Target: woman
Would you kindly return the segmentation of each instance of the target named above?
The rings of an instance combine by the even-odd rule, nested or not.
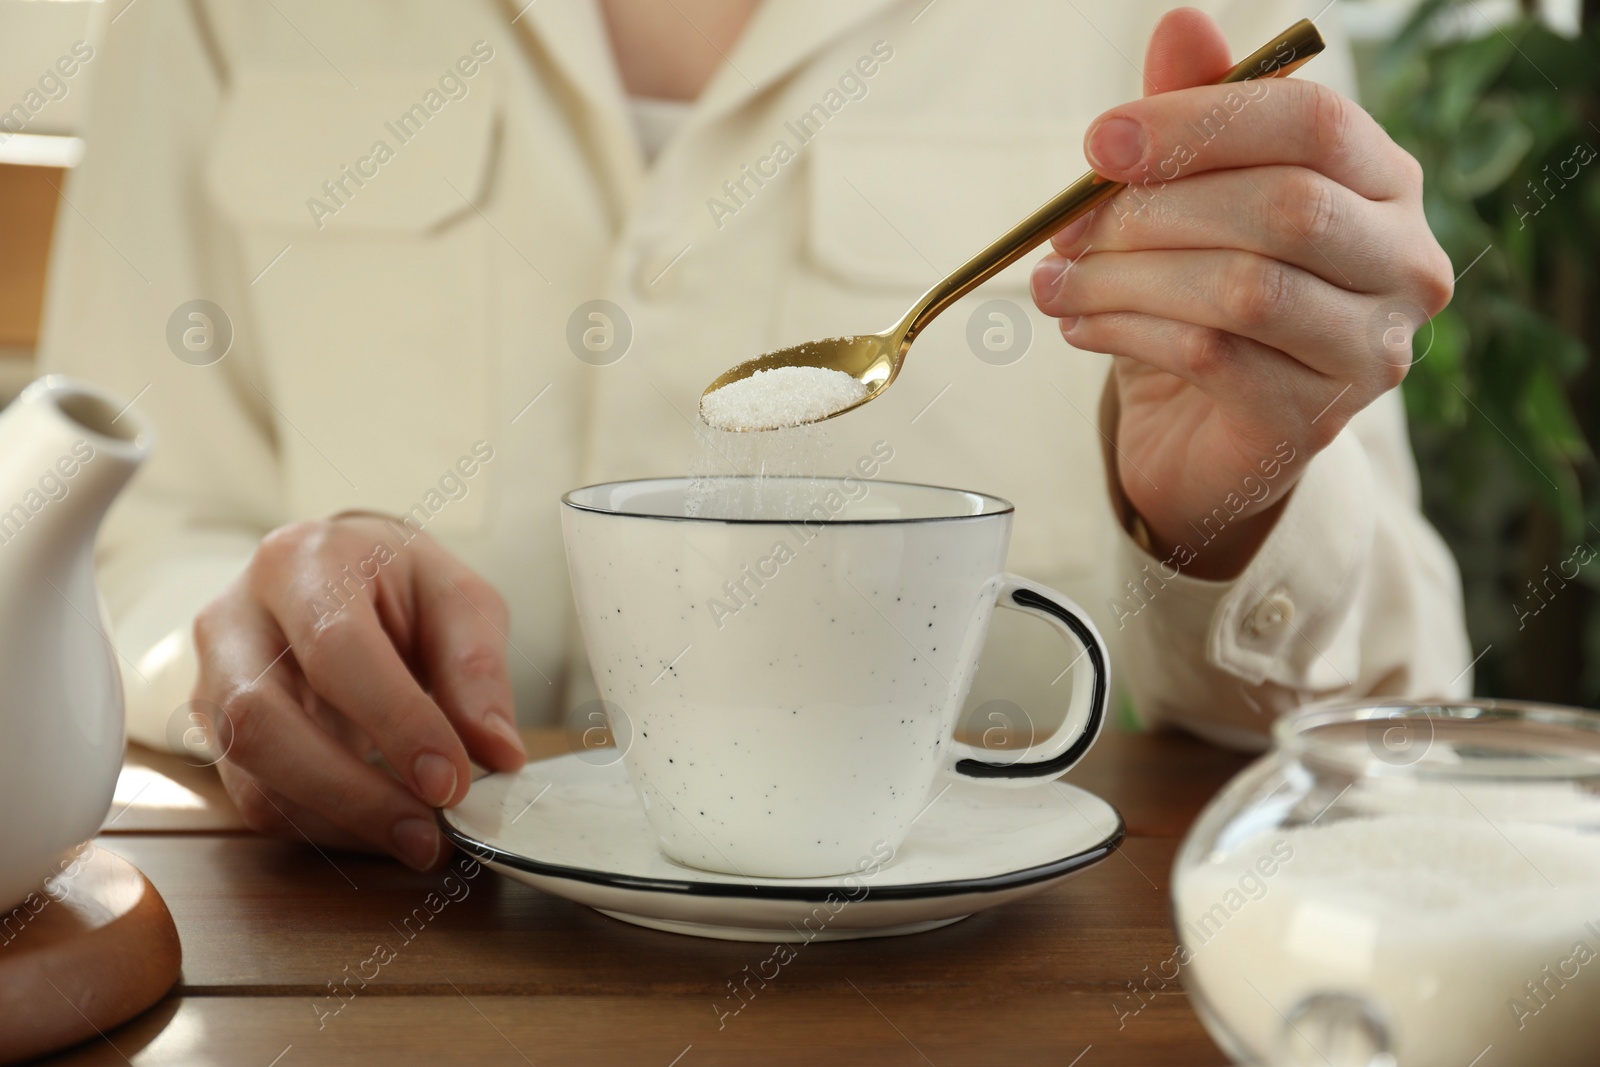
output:
[[[830,429],[825,471],[887,447],[886,477],[980,487],[1019,505],[1011,565],[1089,604],[1110,636],[1135,713],[1228,743],[1255,744],[1275,714],[1318,695],[1463,692],[1471,685],[1454,562],[1421,516],[1398,394],[1416,327],[1449,299],[1452,270],[1422,219],[1419,167],[1347,98],[1350,65],[1339,41],[1298,78],[1241,92],[1209,86],[1230,64],[1305,13],[1296,2],[1215,4],[1228,33],[1200,11],[1036,1],[992,9],[956,0],[541,0],[537,4],[148,0],[118,16],[100,53],[87,157],[67,191],[44,344],[45,363],[134,395],[161,435],[158,453],[105,534],[101,573],[128,679],[131,735],[158,745],[197,708],[218,721],[224,782],[252,828],[392,853],[420,870],[441,859],[430,809],[465,795],[469,760],[506,770],[524,759],[513,722],[550,721],[591,690],[575,637],[554,501],[562,490],[606,478],[680,473],[692,462],[694,397],[712,376],[747,355],[813,337],[881,329],[934,280],[1092,164],[1135,188],[1056,240],[1044,258],[1002,274],[923,335],[897,388]],[[1045,651],[1010,637],[990,647],[988,678],[1037,675]]]

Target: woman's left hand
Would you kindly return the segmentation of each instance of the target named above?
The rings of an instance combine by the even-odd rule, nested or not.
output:
[[[1092,216],[1061,232],[1033,274],[1034,298],[1075,348],[1111,354],[1121,410],[1115,441],[1121,487],[1147,527],[1159,555],[1195,540],[1194,529],[1231,499],[1247,504],[1184,570],[1201,577],[1232,577],[1244,568],[1274,523],[1279,507],[1311,456],[1328,445],[1358,411],[1401,382],[1410,366],[1414,331],[1450,301],[1453,269],[1423,218],[1421,167],[1356,104],[1315,82],[1287,79],[1223,86],[1209,85],[1231,66],[1221,33],[1209,17],[1191,8],[1166,15],[1152,37],[1145,64],[1149,97],[1108,111],[1086,135],[1086,153],[1099,175],[1131,185]],[[1246,500],[1246,487],[1287,454],[1294,456],[1260,500]]]

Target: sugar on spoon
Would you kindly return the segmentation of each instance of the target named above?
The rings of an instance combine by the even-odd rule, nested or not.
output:
[[[715,429],[739,431],[767,430],[820,421],[857,408],[880,395],[897,378],[911,344],[926,325],[962,296],[1125,188],[1125,184],[1107,180],[1090,171],[929,289],[895,325],[881,333],[816,340],[774,351],[738,364],[711,382],[700,398],[701,418]],[[1324,49],[1326,44],[1311,20],[1301,20],[1235,66],[1214,84],[1222,85],[1289,75]]]

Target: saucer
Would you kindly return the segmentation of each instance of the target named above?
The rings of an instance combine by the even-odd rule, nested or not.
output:
[[[799,879],[748,877],[693,869],[664,857],[621,761],[597,766],[588,754],[563,756],[526,765],[516,774],[494,774],[476,780],[459,806],[438,812],[442,829],[450,841],[492,869],[557,896],[585,904],[619,920],[659,930],[728,940],[802,942],[911,934],[953,923],[973,913],[1044,891],[1113,853],[1125,832],[1117,809],[1090,793],[1057,780],[1023,788],[996,788],[955,780],[937,784],[930,802],[891,861],[857,875]]]

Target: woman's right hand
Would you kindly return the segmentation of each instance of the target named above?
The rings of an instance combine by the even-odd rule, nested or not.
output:
[[[425,534],[377,516],[359,514],[281,527],[264,538],[247,569],[197,617],[194,630],[200,670],[193,699],[213,709],[212,738],[224,756],[217,765],[229,794],[250,828],[274,836],[391,854],[419,871],[435,868],[446,853],[432,810],[460,802],[469,787],[469,757],[494,771],[516,770],[526,759],[516,728],[505,658],[507,607],[494,589]],[[380,756],[395,774],[376,765]]]

